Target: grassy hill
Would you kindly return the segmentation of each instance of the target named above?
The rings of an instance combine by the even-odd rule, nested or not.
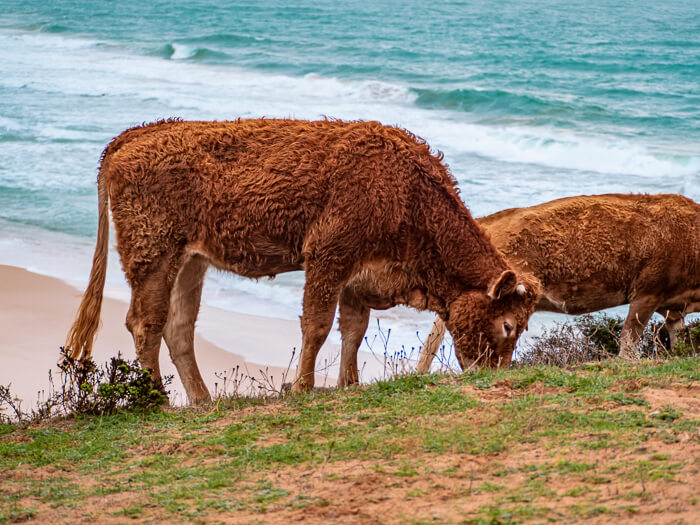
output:
[[[107,416],[82,416],[18,426],[0,425],[0,523],[31,521],[46,523],[102,522],[285,523],[300,521],[311,523],[605,523],[609,522],[700,523],[700,365],[697,358],[630,363],[613,360],[567,369],[538,367],[476,372],[455,376],[409,376],[352,389],[291,396],[276,400],[222,398],[209,407],[166,409],[148,413],[123,412]]]

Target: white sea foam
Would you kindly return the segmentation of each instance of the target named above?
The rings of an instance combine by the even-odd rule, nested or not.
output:
[[[433,119],[415,124],[425,129],[425,135],[434,138],[429,142],[454,153],[471,153],[508,163],[519,163],[584,172],[596,172],[602,174],[619,174],[652,177],[661,177],[667,175],[700,175],[700,155],[674,157],[653,154],[646,145],[632,143],[626,140],[544,128],[521,127],[497,127],[453,121],[443,122]]]
[[[376,81],[347,81],[310,74],[303,77],[294,77],[241,70],[231,67],[163,60],[157,57],[138,56],[97,45],[93,42],[36,33],[18,35],[1,33],[0,46],[10,50],[11,73],[0,79],[0,84],[11,86],[25,85],[47,93],[58,91],[63,95],[125,97],[134,101],[133,107],[123,107],[122,115],[94,115],[102,128],[110,129],[118,119],[130,124],[175,115],[187,118],[234,118],[240,116],[256,116],[314,118],[324,115],[350,119],[375,119],[404,126],[424,137],[435,147],[444,150],[450,157],[460,154],[474,154],[507,163],[519,163],[605,174],[621,174],[655,177],[667,175],[692,175],[700,173],[700,155],[675,158],[654,153],[646,145],[621,139],[551,129],[520,126],[492,126],[467,122],[468,115],[422,109],[413,105],[416,96],[405,86]],[[96,133],[61,130],[49,127],[36,130],[40,135],[52,138],[91,139]],[[186,45],[174,44],[175,58],[187,58],[195,51]]]
[[[173,60],[179,60],[192,58],[196,52],[196,48],[182,44],[173,43],[171,45],[173,49],[173,54],[169,57]]]

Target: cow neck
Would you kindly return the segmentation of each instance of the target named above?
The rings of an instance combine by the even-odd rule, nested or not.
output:
[[[430,238],[428,245],[432,245],[432,252],[423,259],[425,265],[422,273],[426,275],[426,288],[433,294],[450,302],[463,291],[472,290],[486,290],[491,282],[503,272],[509,268],[504,257],[491,243],[483,229],[477,224],[466,207],[455,192],[439,187],[434,189],[425,201],[424,215],[426,219],[426,232]]]

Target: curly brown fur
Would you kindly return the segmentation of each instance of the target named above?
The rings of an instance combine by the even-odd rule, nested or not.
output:
[[[302,320],[303,341],[295,389],[302,390],[312,387],[316,353],[327,336],[343,286],[363,269],[397,264],[409,284],[397,300],[412,302],[421,294],[428,298],[421,306],[436,311],[467,335],[471,334],[470,320],[461,309],[452,307],[463,295],[482,296],[512,270],[473,219],[457,194],[456,183],[437,154],[432,154],[425,141],[401,129],[374,122],[310,121],[260,119],[229,122],[195,122],[165,121],[132,128],[113,140],[104,152],[98,187],[106,187],[117,237],[117,249],[133,294],[127,320],[141,364],[159,376],[158,351],[163,333],[192,402],[209,398],[199,374],[182,372],[196,366],[191,342],[205,268],[209,265],[255,278],[303,268],[306,273]],[[99,318],[99,304],[88,300],[81,307],[69,343],[74,352],[89,353],[94,335],[92,321]],[[487,301],[487,315],[504,314],[526,319],[533,309],[530,302],[512,294]],[[103,280],[92,277],[86,295],[101,297]],[[100,225],[107,214],[100,199]],[[107,240],[100,236],[97,250],[103,250]],[[95,265],[101,272],[106,261]]]
[[[622,332],[621,356],[632,356],[642,331],[655,311],[664,317],[673,338],[688,313],[700,311],[700,205],[683,196],[674,194],[645,195],[625,194],[611,194],[564,198],[531,207],[507,209],[477,220],[488,233],[491,240],[515,267],[531,272],[539,278],[543,287],[543,294],[536,309],[577,315],[630,303],[630,310]],[[441,342],[444,329],[439,318],[433,330],[439,335],[431,339],[422,352],[419,370],[426,372]]]

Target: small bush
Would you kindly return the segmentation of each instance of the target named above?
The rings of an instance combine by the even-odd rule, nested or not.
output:
[[[603,350],[609,355],[617,355],[619,352],[619,342],[623,324],[622,319],[605,315],[598,317],[589,314],[578,319],[576,323],[588,340],[598,348]]]
[[[59,399],[68,408],[70,413],[79,414],[105,414],[112,413],[120,409],[133,410],[147,410],[161,406],[168,401],[167,393],[158,389],[153,382],[150,370],[142,369],[137,361],[128,361],[123,359],[120,354],[111,358],[109,362],[98,368],[93,361],[78,362],[68,357],[62,349],[65,358],[60,367],[65,378],[63,385],[69,388],[63,388]],[[166,377],[164,383],[169,384],[173,377]]]
[[[678,340],[673,350],[680,355],[688,356],[700,354],[700,320],[699,320],[689,324],[677,332]]]
[[[99,367],[92,360],[80,361],[71,358],[65,349],[61,348],[62,361],[59,367],[61,371],[61,384],[59,388],[55,387],[52,375],[49,371],[49,395],[44,399],[38,400],[35,407],[28,412],[21,409],[21,401],[13,396],[9,386],[0,385],[0,423],[23,422],[37,421],[57,416],[85,414],[94,414],[101,415],[113,413],[119,410],[151,410],[159,407],[168,402],[167,392],[156,387],[152,379],[150,371],[141,368],[137,361],[127,361],[120,356],[111,358],[109,362]],[[165,386],[169,385],[173,376],[165,376],[162,381]]]
[[[611,336],[610,327],[607,323],[602,323],[600,332],[595,331],[591,332],[595,323],[589,320],[590,316],[585,316],[572,322],[563,323],[543,332],[541,336],[536,337],[525,347],[523,352],[519,355],[518,364],[524,366],[536,366],[540,365],[564,367],[584,362],[604,360],[614,355],[607,339]],[[608,348],[603,344],[596,343],[592,338],[592,334],[601,334],[600,339],[608,343]]]
[[[623,318],[604,315],[584,315],[570,322],[559,324],[535,338],[525,349],[518,361],[520,365],[544,365],[564,367],[585,362],[604,360],[616,356],[619,352]],[[669,335],[664,322],[652,322],[647,325],[637,346],[638,356],[645,358],[661,358],[696,355],[700,349],[700,321],[696,321],[679,330],[677,343],[671,348]]]

